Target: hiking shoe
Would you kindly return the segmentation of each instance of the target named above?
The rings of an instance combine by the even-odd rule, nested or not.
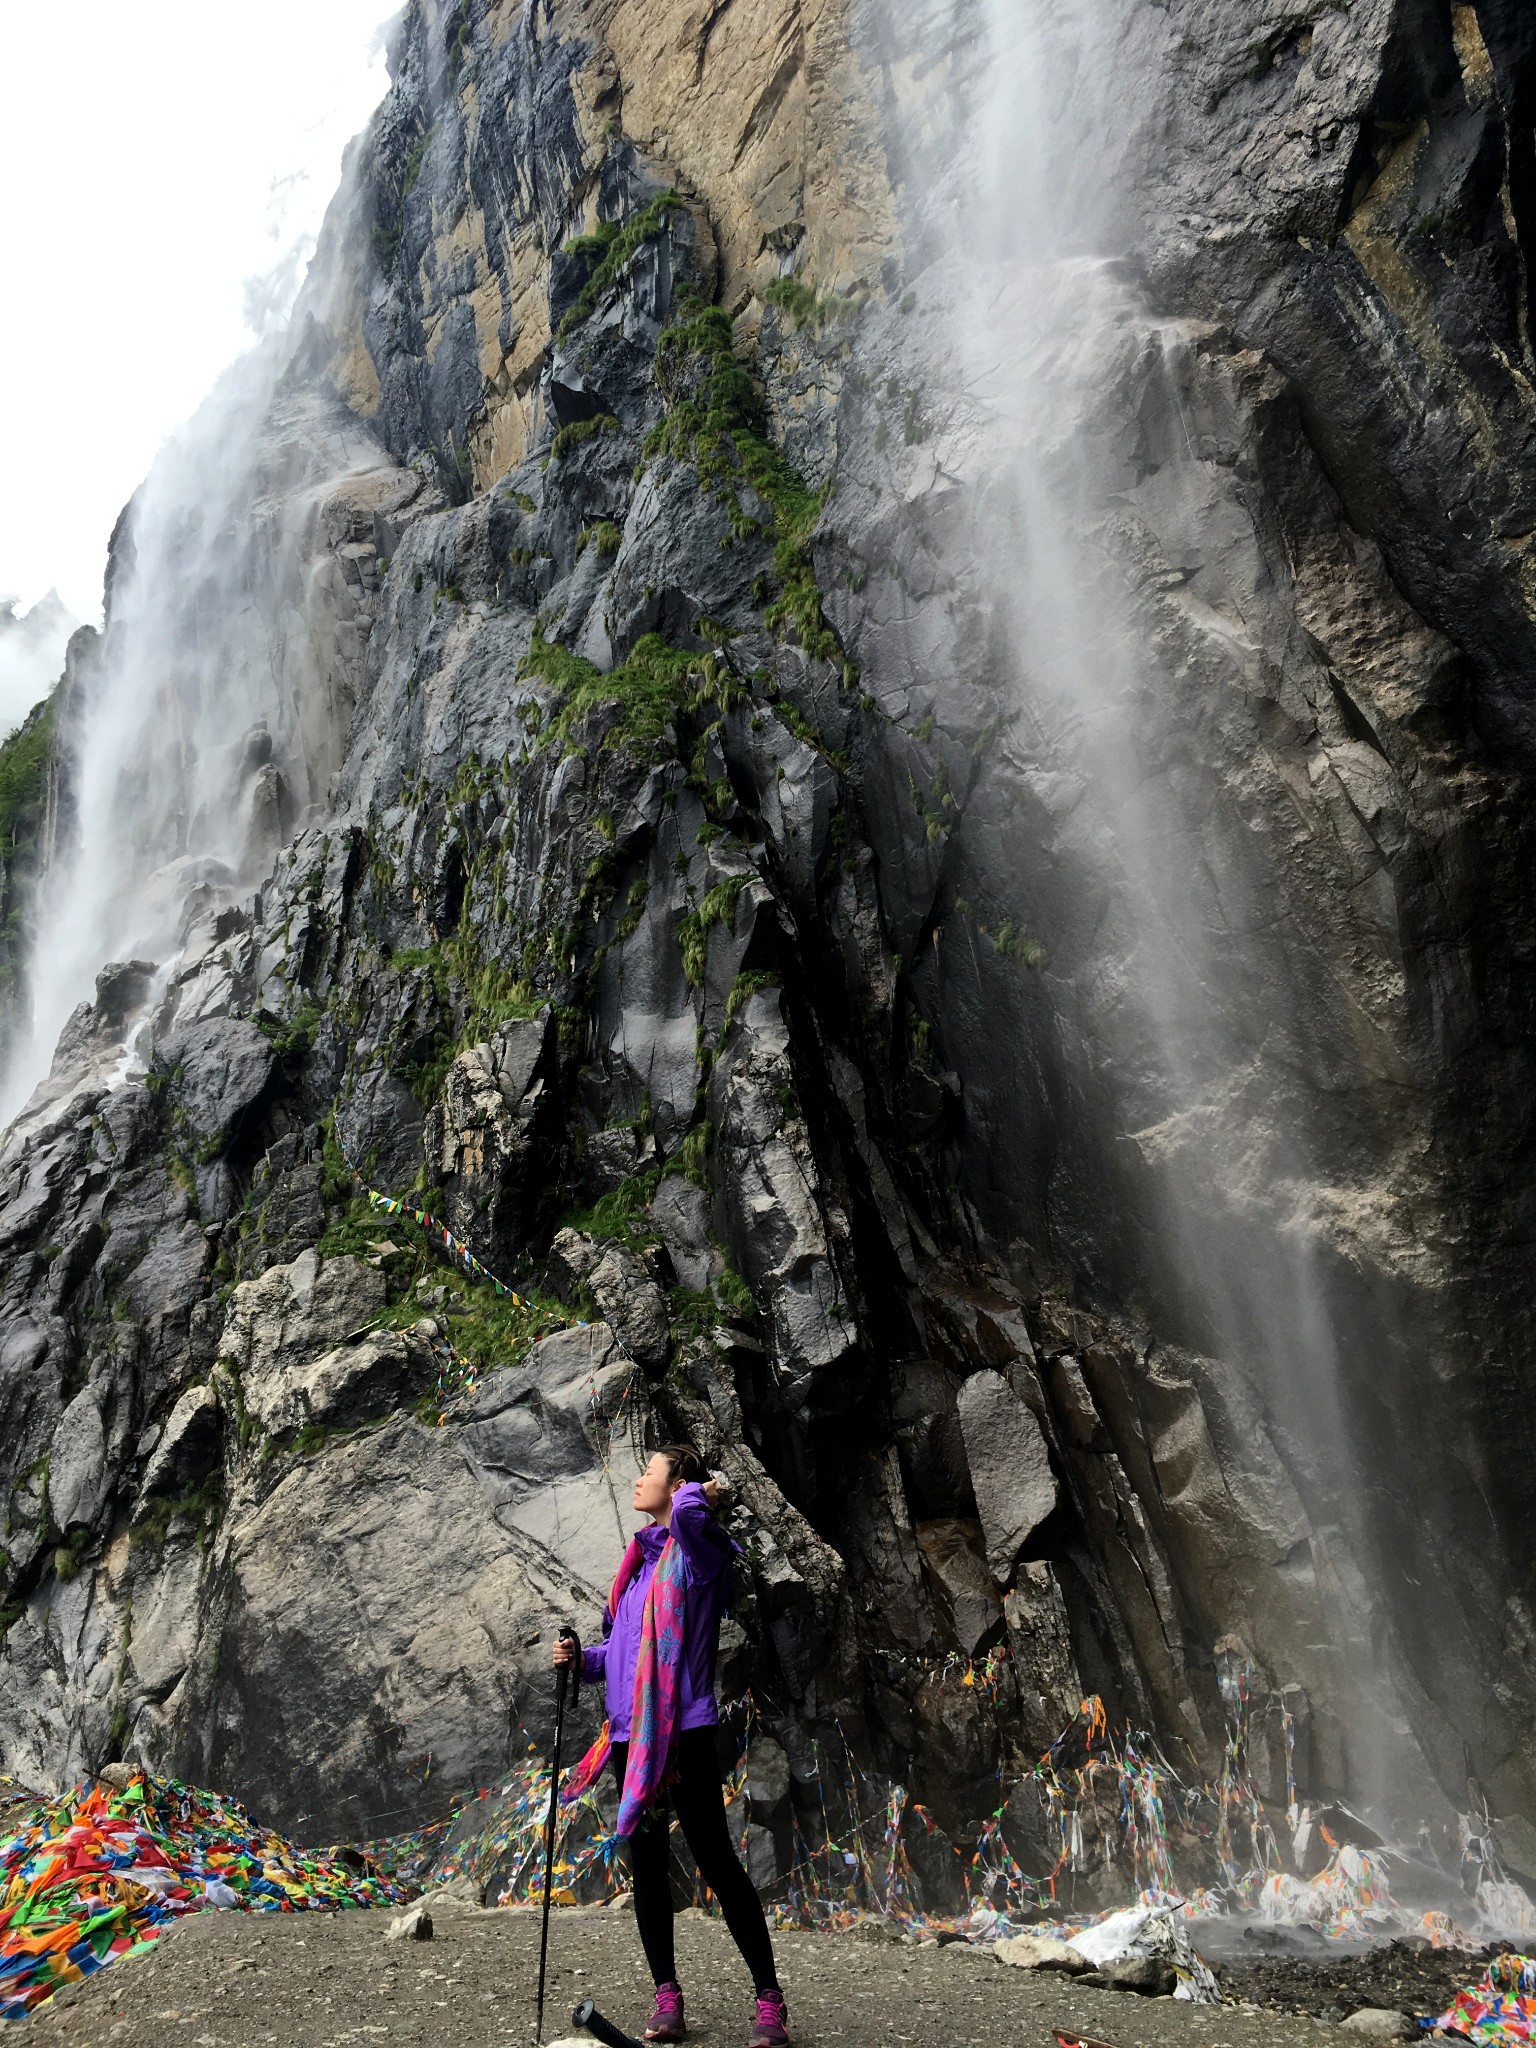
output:
[[[790,2038],[788,2031],[786,2001],[780,1990],[775,1989],[757,1994],[755,2022],[746,2048],[786,2048]]]
[[[677,1982],[666,1982],[656,1987],[652,2012],[643,2036],[647,2042],[674,2043],[683,2041],[687,2034],[685,2021],[683,1991]]]

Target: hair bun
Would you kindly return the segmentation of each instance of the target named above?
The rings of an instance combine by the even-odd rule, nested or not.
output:
[[[667,1462],[670,1479],[674,1485],[703,1480],[704,1466],[697,1452],[689,1446],[681,1444],[670,1444],[659,1447],[658,1455],[662,1456]]]

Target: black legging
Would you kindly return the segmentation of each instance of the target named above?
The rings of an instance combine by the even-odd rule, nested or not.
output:
[[[732,1844],[726,1822],[715,1730],[707,1727],[681,1732],[675,1750],[676,1779],[655,1799],[630,1840],[630,1861],[636,1918],[644,1952],[656,1985],[676,1980],[668,1802],[669,1798],[699,1872],[719,1903],[730,1932],[760,1992],[778,1988],[771,1943],[762,1903]],[[621,1789],[629,1745],[613,1743],[612,1766]]]

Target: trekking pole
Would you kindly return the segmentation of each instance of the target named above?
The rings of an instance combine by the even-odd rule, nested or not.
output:
[[[546,1827],[541,1930],[536,2006],[535,2044],[541,2043],[544,2011],[548,1936],[552,1900],[551,1891],[557,1817],[563,1728],[568,1676],[573,1679],[572,1704],[579,1698],[580,1676],[580,1644],[574,1628],[568,1622],[559,1629],[559,1640],[574,1645],[575,1655],[571,1663],[556,1666],[557,1691],[550,1798]]]

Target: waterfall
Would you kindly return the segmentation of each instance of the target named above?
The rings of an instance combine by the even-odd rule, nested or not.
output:
[[[388,462],[370,435],[331,398],[281,387],[292,345],[279,335],[242,357],[164,450],[125,513],[114,542],[103,647],[65,711],[60,768],[68,799],[38,906],[39,942],[29,976],[30,1028],[19,1033],[0,1087],[0,1123],[14,1118],[46,1071],[62,1028],[108,962],[150,962],[149,1001],[164,990],[192,917],[209,917],[260,882],[279,847],[325,798],[353,710],[365,647],[372,530],[339,486]],[[59,1077],[61,1086],[79,1085],[78,1064]]]
[[[1244,1460],[1244,1412],[1271,1442],[1308,1523],[1289,1553],[1226,1559],[1190,1597],[1208,1637],[1237,1629],[1276,1679],[1325,1704],[1353,1796],[1395,1821],[1444,1812],[1398,1689],[1401,1662],[1382,1595],[1384,1539],[1369,1506],[1377,1444],[1366,1436],[1374,1385],[1409,1339],[1411,1279],[1390,1219],[1360,1196],[1358,1158],[1386,1142],[1371,1127],[1371,1104],[1392,1078],[1327,967],[1328,921],[1355,918],[1351,882],[1306,780],[1328,682],[1301,633],[1279,643],[1265,605],[1284,572],[1214,437],[1206,329],[1154,313],[1139,283],[1130,192],[1158,149],[1164,15],[1126,0],[984,0],[975,67],[981,104],[947,191],[958,255],[947,259],[957,396],[939,426],[934,476],[963,475],[979,489],[979,590],[1006,704],[1000,760],[1019,791],[1016,870],[1002,879],[1012,918],[1042,955],[1063,1153],[1046,1200],[1087,1288],[1132,1317],[1144,1340],[1227,1412],[1233,1463]],[[1125,118],[1127,77],[1147,126]]]

